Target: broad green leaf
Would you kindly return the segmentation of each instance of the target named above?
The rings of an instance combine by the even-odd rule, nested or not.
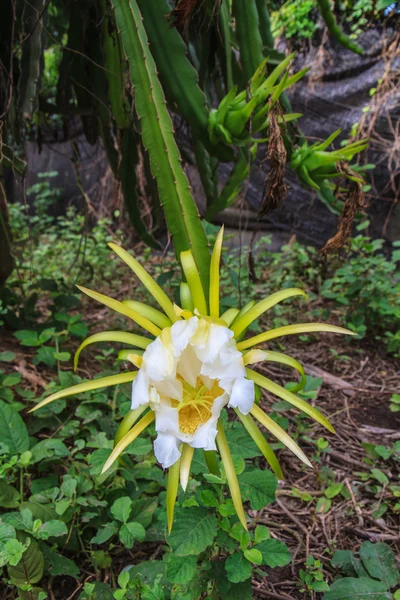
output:
[[[25,502],[21,503],[19,508],[21,512],[23,510],[28,510],[32,515],[33,519],[40,519],[43,523],[51,520],[57,519],[57,514],[54,508],[48,504],[42,504],[35,501]]]
[[[125,453],[140,456],[147,454],[152,451],[153,446],[151,440],[142,438],[138,438],[125,449]]]
[[[63,521],[57,520],[51,520],[43,524],[35,534],[39,539],[46,540],[50,537],[57,537],[65,535],[69,532],[66,525]]]
[[[132,506],[132,501],[129,497],[126,496],[119,498],[115,501],[111,507],[110,511],[115,519],[125,524],[128,520],[131,512]]]
[[[2,520],[10,525],[19,531],[30,530],[33,528],[33,518],[32,513],[28,508],[24,508],[18,512],[13,512],[7,513],[2,515]]]
[[[275,475],[268,470],[257,470],[246,471],[239,476],[239,482],[243,500],[248,500],[253,510],[258,510],[263,508],[270,503],[274,502],[277,488],[277,479]]]
[[[238,455],[245,459],[249,459],[261,456],[263,455],[251,437],[240,423],[235,422],[231,428],[227,428],[225,432],[232,454]]]
[[[388,478],[384,472],[379,469],[375,468],[372,468],[374,469],[371,469],[371,475],[382,485],[388,485],[390,482],[389,478]]]
[[[101,582],[96,582],[93,584],[91,584],[91,600],[115,600],[113,590],[109,584]],[[78,600],[88,600],[88,595],[83,591],[79,596]],[[85,587],[88,585],[87,583]]]
[[[146,528],[151,524],[153,517],[155,511],[156,511],[158,504],[157,498],[141,498],[132,502],[132,506],[131,519],[139,523]]]
[[[141,594],[142,600],[165,600],[165,597],[162,586],[157,581],[151,586],[146,584],[143,588]]]
[[[217,524],[216,517],[208,512],[205,508],[197,507],[190,507],[176,510],[174,526],[170,535],[167,539],[169,544],[177,556],[198,555],[211,545],[217,532]]]
[[[8,574],[12,582],[19,587],[28,583],[33,584],[38,583],[42,578],[44,571],[44,558],[42,553],[39,549],[37,542],[30,538],[30,543],[27,549],[23,554],[21,559],[16,566],[8,567]],[[23,535],[21,541],[25,542],[28,537]]]
[[[11,387],[19,383],[21,379],[21,374],[19,373],[13,373],[9,375],[8,375],[4,378],[2,382],[2,386],[7,387]]]
[[[244,581],[251,577],[252,569],[251,563],[247,560],[242,552],[235,552],[229,556],[225,562],[225,569],[227,573],[228,580],[233,583],[239,583]]]
[[[148,560],[131,567],[129,570],[131,581],[138,577],[142,583],[151,583],[157,578],[161,577],[160,581],[162,585],[168,585],[168,581],[165,576],[166,565],[165,561],[159,560]]]
[[[197,557],[193,555],[191,556],[185,556],[181,557],[171,553],[167,558],[166,573],[167,578],[171,583],[180,584],[187,584],[192,580],[196,572],[197,562]]]
[[[118,525],[114,522],[110,522],[100,529],[97,533],[91,540],[91,544],[102,544],[107,541],[115,534],[118,532]]]
[[[372,543],[367,541],[362,544],[359,552],[364,565],[370,576],[384,582],[388,588],[392,588],[398,584],[400,580],[400,573],[396,563],[396,559],[391,547],[384,543]]]
[[[59,458],[64,458],[70,454],[69,450],[63,442],[57,438],[53,439],[49,438],[41,441],[34,445],[31,450],[32,455],[31,462],[33,463],[37,463],[45,459],[54,458],[61,459]]]
[[[18,491],[14,487],[7,483],[3,480],[0,480],[0,507],[7,508],[14,508],[18,507],[20,495]]]
[[[28,538],[25,543],[23,543],[16,539],[11,539],[7,540],[5,544],[0,544],[0,567],[8,564],[12,566],[16,566],[20,561],[24,552],[25,552],[28,547],[30,543],[30,539]]]
[[[255,548],[251,548],[253,549],[245,549],[244,551],[244,555],[247,560],[254,564],[258,565],[262,564],[263,557],[262,556],[261,552]]]
[[[268,566],[272,568],[285,566],[291,562],[291,556],[286,544],[278,540],[270,538],[264,541],[257,545],[256,549],[260,551],[262,555],[263,559],[263,564]]]
[[[345,578],[335,581],[331,586],[329,591],[325,593],[324,600],[391,600],[392,596],[387,590],[386,585],[382,582],[367,578],[361,577],[359,578]]]
[[[217,507],[219,506],[219,502],[217,498],[214,493],[210,490],[206,489],[201,491],[200,496],[201,502],[205,505],[203,506],[212,507]]]
[[[319,513],[326,514],[324,513],[330,512],[329,511],[331,507],[332,501],[324,496],[322,496],[322,497],[318,499],[316,506],[316,512]]]
[[[146,532],[144,528],[140,523],[136,522],[129,522],[123,524],[120,529],[119,534],[120,540],[123,545],[127,548],[131,549],[136,541],[142,542],[145,538]]]
[[[47,565],[49,570],[50,575],[55,576],[61,575],[63,576],[67,575],[75,578],[79,578],[79,569],[75,562],[67,557],[57,553],[50,549],[48,545],[43,543],[39,543],[40,549],[44,556]]]
[[[11,362],[16,358],[16,354],[14,352],[10,351],[3,351],[5,352],[0,352],[0,362]]]
[[[257,525],[255,530],[254,539],[254,544],[258,544],[268,539],[270,539],[270,533],[269,529],[265,526],[261,525]]]
[[[16,533],[15,528],[11,525],[2,521],[0,516],[0,542],[4,542],[9,539],[12,539],[16,537]]]
[[[7,446],[10,454],[21,454],[29,449],[29,435],[25,424],[18,412],[11,406],[0,400],[0,441]]]
[[[343,485],[342,483],[338,483],[332,485],[327,488],[326,489],[324,493],[327,498],[331,499],[338,495],[341,491],[343,489]]]

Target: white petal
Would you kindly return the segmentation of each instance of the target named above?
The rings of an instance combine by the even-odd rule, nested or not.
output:
[[[167,378],[175,377],[176,369],[176,359],[174,355],[172,346],[168,346],[164,345],[160,338],[156,338],[147,348],[143,356],[143,362],[142,364],[148,374],[149,378],[153,381],[161,381]]]
[[[212,408],[212,415],[208,421],[199,427],[194,434],[193,439],[190,443],[191,446],[195,448],[202,448],[206,450],[216,450],[215,440],[217,433],[217,424],[222,408],[226,405],[228,398],[227,394],[223,394],[214,401]]]
[[[161,395],[170,398],[178,400],[179,402],[182,401],[182,393],[183,389],[182,382],[176,379],[164,379],[166,380],[153,382],[154,386]]]
[[[243,415],[247,415],[250,411],[253,405],[255,397],[254,382],[246,378],[239,378],[235,379],[230,397],[228,406],[235,408],[238,408]]]
[[[168,468],[174,464],[178,460],[182,453],[179,450],[180,441],[174,436],[169,434],[159,433],[157,437],[154,442],[154,452],[157,459],[164,469]]]
[[[179,427],[178,412],[176,408],[169,406],[162,401],[155,415],[155,428],[157,432],[162,433],[168,433],[174,435],[176,438],[179,433]]]
[[[201,368],[201,362],[197,357],[192,346],[187,346],[183,352],[178,362],[177,371],[183,378],[186,381],[193,387],[196,387],[197,379],[199,377]]]
[[[193,317],[188,320],[181,320],[174,323],[171,328],[171,332],[173,349],[175,356],[179,357],[183,351],[188,345],[191,338],[197,330],[198,325],[198,321],[199,321],[197,317]]]
[[[149,381],[147,376],[144,370],[140,369],[137,376],[134,381],[132,385],[132,392],[131,409],[137,409],[139,406],[149,404]]]
[[[233,336],[233,332],[226,327],[218,325],[211,324],[209,328],[209,333],[206,339],[201,340],[194,344],[196,354],[202,362],[213,363],[216,359],[221,349]]]

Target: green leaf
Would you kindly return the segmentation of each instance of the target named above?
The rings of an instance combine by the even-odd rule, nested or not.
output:
[[[63,442],[56,438],[54,439],[49,439],[43,440],[34,445],[31,450],[32,455],[31,462],[33,463],[37,463],[43,460],[51,458],[64,458],[70,454],[69,450]]]
[[[15,528],[11,525],[7,523],[2,522],[1,517],[0,520],[0,542],[5,542],[6,540],[16,538],[16,533]]]
[[[169,544],[177,556],[198,555],[211,545],[217,532],[217,522],[216,517],[208,512],[207,509],[199,507],[190,507],[176,510],[174,523],[172,531],[167,540]]]
[[[268,539],[257,545],[256,549],[261,552],[264,564],[272,568],[285,566],[290,563],[291,559],[291,555],[285,543],[275,539]]]
[[[346,550],[339,550],[335,552],[330,564],[334,567],[339,568],[347,575],[351,577],[355,576],[362,577],[368,577],[368,573],[363,566],[361,560],[355,557],[353,552]]]
[[[247,560],[254,564],[258,565],[262,564],[263,557],[260,551],[255,548],[251,548],[253,549],[248,549],[244,550],[244,555]]]
[[[12,566],[16,566],[20,561],[24,552],[28,547],[30,543],[30,539],[23,543],[16,539],[8,539],[5,544],[0,546],[0,567],[8,564]]]
[[[384,543],[372,543],[367,541],[362,544],[359,552],[364,565],[370,576],[384,582],[388,588],[392,588],[398,584],[400,580],[400,573],[397,567],[395,555],[390,547]]]
[[[152,451],[152,442],[148,439],[142,438],[138,438],[125,449],[125,453],[135,455],[141,456],[147,454]]]
[[[239,583],[244,581],[251,577],[252,569],[251,563],[247,560],[242,552],[235,552],[229,556],[225,562],[225,569],[227,573],[228,580],[233,583]]]
[[[21,379],[21,374],[19,373],[13,373],[9,375],[8,375],[3,379],[2,384],[5,387],[11,387],[19,383]]]
[[[379,11],[383,10],[387,8],[392,5],[393,5],[393,0],[378,0],[377,4],[376,5],[376,10]]]
[[[343,487],[343,483],[338,483],[330,486],[325,490],[325,496],[329,499],[331,499],[338,495],[341,491]]]
[[[18,491],[12,486],[7,484],[4,480],[0,480],[0,507],[7,508],[14,508],[18,507],[20,495]]]
[[[128,521],[132,508],[132,501],[129,497],[126,496],[119,498],[115,501],[111,507],[110,511],[115,519],[124,523]]]
[[[322,496],[322,497],[318,499],[316,506],[316,512],[319,513],[326,513],[330,510],[331,506],[332,503],[330,499],[324,496]]]
[[[127,548],[131,549],[133,546],[136,539],[141,542],[145,539],[146,532],[144,528],[140,523],[136,522],[131,522],[125,523],[121,526],[119,533],[120,540],[123,545]]]
[[[94,584],[90,584],[91,585],[91,600],[114,600],[114,596],[113,591],[109,584],[101,582],[95,582]],[[78,600],[88,600],[88,595],[83,591],[79,596]],[[90,585],[86,583],[85,587]]]
[[[36,541],[24,535],[23,534],[20,541],[24,542],[28,539],[30,539],[30,543],[27,549],[23,554],[21,559],[16,566],[10,566],[8,569],[8,574],[12,582],[19,587],[26,584],[34,584],[40,581],[44,572],[44,558],[42,553],[39,549],[38,545]]]
[[[63,576],[67,575],[78,579],[80,571],[78,567],[74,561],[62,555],[55,552],[49,548],[49,546],[43,543],[40,543],[40,549],[44,556],[45,561],[48,568],[50,576]]]
[[[2,515],[2,520],[4,521],[19,531],[30,530],[33,528],[33,518],[32,513],[28,508],[24,508],[19,512],[15,512],[7,513]]]
[[[268,539],[270,539],[270,533],[268,528],[262,525],[257,525],[255,531],[254,540],[255,544],[258,544]]]
[[[375,468],[371,469],[371,474],[380,484],[384,485],[388,485],[390,482],[389,478],[388,478],[384,472],[379,469]]]
[[[146,584],[142,589],[142,595],[141,593],[142,600],[165,600],[165,596],[163,590],[161,586],[157,581],[151,586]]]
[[[109,540],[112,536],[118,532],[118,526],[115,522],[111,522],[106,524],[103,528],[99,529],[97,533],[91,540],[91,544],[101,544]]]
[[[132,505],[132,509],[131,518],[135,521],[143,525],[144,528],[146,528],[151,524],[153,517],[155,511],[156,511],[158,504],[157,498],[144,498],[137,500],[133,501]]]
[[[329,591],[325,593],[324,600],[391,600],[392,596],[390,593],[386,592],[386,586],[384,583],[368,578],[360,577],[362,578],[346,578],[335,581],[331,586]]]
[[[230,447],[231,453],[246,459],[262,456],[262,454],[251,437],[240,423],[234,423],[232,428],[226,429],[226,436]]]
[[[277,488],[277,478],[273,473],[267,470],[254,470],[244,472],[238,477],[243,500],[249,500],[252,509],[257,510],[264,508],[267,505],[274,502]]]
[[[219,506],[219,502],[214,493],[210,490],[206,489],[201,491],[200,496],[201,501],[205,506],[210,507],[217,507]]]
[[[170,554],[167,559],[166,574],[167,578],[171,583],[180,584],[187,584],[192,580],[196,572],[197,564],[197,556],[177,556],[174,554]]]
[[[36,331],[30,330],[19,330],[14,333],[14,335],[20,342],[22,346],[37,346],[41,343],[38,335]]]
[[[10,351],[2,351],[4,352],[0,352],[0,362],[11,362],[16,359],[16,355],[14,352]]]
[[[138,577],[142,583],[149,583],[153,582],[156,578],[160,577],[164,578],[161,581],[162,585],[168,585],[168,581],[165,577],[165,570],[166,564],[164,561],[150,560],[148,561],[144,561],[134,566],[132,566],[129,570],[131,581]]]
[[[39,530],[35,534],[39,539],[46,540],[50,537],[59,537],[67,534],[68,530],[66,525],[63,521],[57,520],[51,520],[42,524]]]
[[[6,445],[10,454],[21,454],[29,449],[29,436],[26,426],[18,412],[11,406],[0,400],[0,441]]]

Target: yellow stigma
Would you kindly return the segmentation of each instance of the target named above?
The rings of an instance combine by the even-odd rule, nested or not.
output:
[[[216,398],[223,394],[224,390],[220,388],[216,380],[210,390],[199,377],[195,387],[190,386],[186,381],[182,380],[183,388],[183,397],[182,401],[172,400],[172,405],[178,409],[179,429],[186,434],[194,434],[198,427],[202,425],[208,421],[212,414],[212,406]]]

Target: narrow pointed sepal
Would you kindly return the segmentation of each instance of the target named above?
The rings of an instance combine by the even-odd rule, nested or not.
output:
[[[302,399],[298,397],[288,390],[260,374],[247,368],[246,371],[247,377],[255,382],[259,386],[291,404],[311,417],[316,421],[322,425],[332,433],[336,433],[330,422],[315,408]]]
[[[218,422],[218,431],[216,439],[222,462],[225,470],[226,476],[232,499],[237,515],[243,527],[247,530],[247,523],[241,497],[240,488],[231,453],[229,447],[221,421],[220,419]]]
[[[194,448],[188,444],[184,444],[183,446],[181,459],[180,466],[180,481],[182,489],[186,491],[189,479],[191,466],[192,461],[194,452]]]
[[[150,423],[154,421],[155,417],[154,413],[150,410],[139,422],[135,424],[133,428],[117,443],[103,467],[101,474],[108,470],[121,454],[127,446],[135,440]]]
[[[274,472],[278,479],[283,480],[284,478],[279,462],[274,452],[252,418],[250,414],[244,415],[237,409],[234,410],[247,431],[252,438]]]
[[[168,530],[168,534],[172,533],[171,532],[174,518],[174,513],[178,489],[179,480],[181,457],[169,468],[168,477],[166,500],[167,520]]]
[[[356,333],[345,328],[333,325],[321,323],[305,323],[301,324],[297,324],[284,326],[269,330],[256,336],[244,340],[238,343],[237,346],[238,350],[242,351],[255,346],[272,339],[288,335],[308,333],[316,332],[320,333],[325,332],[335,333],[347,335],[357,335]]]
[[[308,466],[312,468],[312,464],[304,453],[294,440],[272,419],[261,410],[258,406],[254,404],[250,412],[259,422],[290,450],[303,462]]]
[[[40,402],[28,412],[33,412],[47,405],[56,400],[66,397],[90,391],[120,384],[132,382],[137,375],[137,372],[128,372],[130,373],[125,373],[102,378],[97,379],[81,383],[59,391],[51,395]]]
[[[176,322],[177,318],[173,309],[173,304],[166,294],[139,262],[126,251],[115,243],[108,243],[109,247],[128,265],[152,295],[172,322]]]
[[[224,231],[224,226],[222,226],[217,236],[211,257],[210,272],[210,291],[209,296],[210,312],[210,316],[214,318],[219,318],[220,304],[220,263]]]

